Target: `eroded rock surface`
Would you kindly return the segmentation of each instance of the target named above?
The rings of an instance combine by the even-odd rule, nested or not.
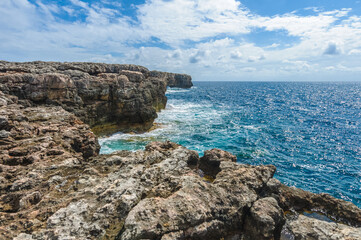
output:
[[[246,218],[245,229],[245,239],[279,239],[281,235],[281,231],[284,223],[285,223],[285,219],[283,210],[279,207],[278,203],[274,198],[270,197],[265,197],[267,198],[262,198],[256,201],[251,208],[250,211],[249,217]]]
[[[204,156],[200,158],[199,165],[199,169],[207,176],[212,177],[210,178],[215,178],[217,174],[221,171],[220,165],[222,161],[225,161],[236,162],[237,158],[233,155],[225,151],[223,151],[219,149],[214,149],[210,150],[206,150],[204,153]]]
[[[150,72],[145,68],[133,65],[116,65],[81,63],[14,63],[0,62],[0,135],[0,239],[36,240],[49,239],[118,239],[122,240],[145,239],[167,240],[210,239],[242,240],[255,239],[263,240],[278,239],[361,239],[361,210],[351,203],[334,198],[326,194],[316,194],[283,185],[272,177],[277,169],[273,166],[253,166],[236,163],[236,156],[218,149],[207,150],[200,159],[198,153],[171,142],[154,142],[147,145],[144,151],[121,151],[106,155],[98,155],[99,145],[95,135],[84,121],[92,126],[109,130],[113,130],[140,116],[141,121],[135,122],[144,125],[147,119],[152,119],[159,104],[165,104],[164,92],[166,85],[176,84],[178,76],[160,72]],[[114,127],[111,116],[118,119]],[[315,219],[313,212],[324,217]]]
[[[178,74],[163,72],[155,71],[151,71],[150,74],[153,77],[164,79],[169,87],[185,88],[189,88],[193,86],[192,79],[190,75],[184,74]]]
[[[28,171],[18,171],[18,179],[8,184],[14,197],[18,199],[18,207],[10,211],[2,211],[0,233],[3,238],[32,239],[200,239],[280,239],[281,228],[287,228],[288,234],[296,239],[309,239],[305,232],[319,231],[314,227],[308,229],[314,220],[304,220],[301,214],[298,219],[292,218],[286,220],[282,204],[273,197],[265,196],[273,182],[274,166],[253,166],[238,164],[221,158],[218,173],[213,182],[208,181],[200,175],[193,163],[200,160],[197,153],[171,142],[153,142],[147,146],[145,150],[136,152],[122,151],[107,155],[102,155],[86,159],[59,159],[52,157],[53,164],[28,164]],[[335,224],[338,226],[330,225],[330,231],[337,230],[337,236],[346,236],[350,239],[358,239],[359,227]],[[228,156],[225,152],[219,156]],[[339,201],[340,205],[348,203]],[[273,193],[280,199],[280,195]],[[328,225],[332,223],[321,223]]]
[[[297,218],[288,222],[287,223],[284,230],[288,234],[289,238],[297,240],[309,239],[310,240],[351,240],[361,239],[361,228],[356,228],[345,225],[345,224],[330,222],[323,221],[301,215],[300,214]],[[284,240],[288,238],[283,237]]]
[[[188,88],[192,86],[190,75],[159,72],[152,72],[142,66],[123,64],[79,63],[37,62],[17,63],[0,61],[0,90],[6,94],[15,95],[27,106],[48,105],[55,105],[60,106],[79,117],[82,121],[90,125],[94,132],[98,134],[106,134],[118,131],[141,131],[148,130],[157,116],[156,112],[165,107],[167,99],[165,93],[167,86]]]
[[[312,210],[324,213],[329,216],[334,220],[338,222],[344,222],[352,226],[361,227],[361,210],[356,206],[350,202],[347,202],[340,199],[337,199],[329,195],[324,193],[320,194],[316,194],[293,187],[289,187],[282,184],[279,189],[279,195],[280,205],[285,209],[293,209],[297,211],[304,210]]]
[[[65,199],[57,199],[60,195],[61,188],[68,188],[75,178],[69,176],[81,174],[74,167],[91,158],[98,155],[100,147],[96,138],[88,126],[81,121],[73,114],[66,111],[60,107],[25,107],[19,104],[16,97],[6,95],[0,92],[0,99],[3,100],[0,109],[1,134],[0,143],[0,239],[10,239],[14,235],[8,233],[22,231],[31,231],[43,225],[42,219],[46,219],[54,212],[53,205],[55,201],[67,204]],[[57,193],[51,198],[48,193],[53,190]],[[69,178],[62,178],[65,174]]]

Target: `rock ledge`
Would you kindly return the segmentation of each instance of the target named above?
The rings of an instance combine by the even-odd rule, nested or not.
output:
[[[156,112],[164,108],[167,101],[165,94],[166,86],[175,87],[190,88],[192,84],[190,75],[150,71],[144,67],[135,65],[123,64],[77,63],[39,62],[16,63],[0,61],[0,91],[6,94],[13,95],[19,98],[19,102],[25,106],[53,105],[60,106],[66,110],[73,113],[84,122],[88,124],[96,134],[107,134],[119,131],[145,131],[151,128],[154,120],[157,116]]]

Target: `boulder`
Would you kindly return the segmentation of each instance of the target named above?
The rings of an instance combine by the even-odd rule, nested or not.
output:
[[[200,158],[199,165],[199,169],[206,175],[212,177],[210,178],[215,178],[216,176],[221,170],[220,166],[221,162],[227,161],[232,162],[236,162],[237,158],[233,155],[228,152],[218,149],[214,149],[210,150],[207,150],[204,152],[204,156]]]
[[[344,201],[340,199],[337,199],[325,193],[317,194],[306,191],[293,187],[289,187],[282,184],[279,188],[279,195],[280,205],[283,209],[288,210],[292,209],[298,211],[317,211],[323,213],[327,215],[332,219],[337,222],[341,222],[357,227],[361,227],[361,209],[356,206],[350,202]]]
[[[281,231],[284,223],[285,223],[284,213],[282,209],[278,206],[278,202],[274,198],[270,197],[266,197],[258,200],[254,203],[250,210],[249,218],[246,218],[244,233],[245,231],[245,238],[250,240],[254,239],[263,240],[270,240],[279,239],[281,235]]]
[[[361,239],[361,228],[354,228],[343,224],[323,221],[301,215],[300,215],[295,219],[288,222],[283,231],[283,236],[287,236],[291,239],[300,240],[345,240],[343,239],[352,240],[356,240]]]

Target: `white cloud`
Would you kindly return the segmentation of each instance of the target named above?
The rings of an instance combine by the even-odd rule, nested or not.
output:
[[[305,61],[292,61],[286,60],[282,62],[284,63],[283,66],[281,68],[282,70],[287,71],[292,71],[301,72],[310,71],[315,67],[317,66],[317,64],[314,66],[311,66],[309,62]]]
[[[4,32],[11,31],[20,31],[27,28],[31,28],[39,22],[41,22],[41,19],[39,19],[37,14],[36,7],[32,4],[25,0],[2,0],[0,3],[0,13],[1,31],[2,35],[7,33]]]
[[[90,10],[90,8],[88,4],[79,0],[70,0],[73,5],[78,6],[87,10]]]
[[[268,46],[264,47],[265,49],[276,48],[280,46],[280,44],[276,43],[274,43]]]
[[[231,52],[231,58],[234,59],[241,59],[243,55],[240,51],[236,50],[237,51]]]
[[[348,55],[360,55],[361,53],[361,49],[353,49],[349,51]]]
[[[168,58],[178,59],[179,58],[182,56],[182,51],[179,49],[176,50],[168,53]]]
[[[341,52],[339,48],[336,43],[330,42],[325,50],[323,54],[328,55],[339,55]]]
[[[100,55],[94,56],[89,58],[90,61],[95,62],[102,62],[113,63],[117,63],[117,59],[110,54],[107,54],[102,56]]]
[[[62,9],[64,11],[68,14],[72,16],[73,15],[74,15],[75,10],[74,9],[67,6],[63,6]]]
[[[145,4],[136,6],[137,12],[137,21],[121,13],[122,6],[113,1],[103,0],[96,3],[89,3],[79,0],[71,0],[71,4],[64,6],[46,4],[40,0],[33,4],[26,0],[0,0],[0,54],[4,60],[43,60],[124,62],[140,64],[155,69],[191,73],[196,80],[219,79],[240,80],[243,76],[248,79],[263,79],[270,76],[298,76],[303,73],[316,73],[321,75],[333,68],[333,71],[354,72],[361,71],[355,64],[361,52],[361,16],[351,15],[351,9],[342,9],[326,12],[319,9],[312,9],[312,15],[300,15],[296,12],[268,17],[258,15],[245,8],[238,0],[174,0],[170,1],[148,0]],[[282,30],[282,33],[300,40],[288,45],[270,41],[268,46],[261,47],[246,38],[254,29],[277,32]],[[68,14],[73,17],[83,15],[81,20],[72,21],[64,19],[59,20],[58,13]],[[156,39],[160,46],[139,47],[151,43],[150,39]],[[337,54],[337,57],[329,57]]]
[[[246,68],[242,68],[239,70],[246,72],[255,72],[257,69],[253,67],[244,67]]]
[[[238,1],[232,0],[227,0],[223,1],[215,0],[178,0],[170,1],[155,0],[147,2],[139,8],[139,18],[142,28],[146,31],[170,45],[175,46],[180,45],[185,40],[198,41],[208,37],[213,37],[217,35],[226,33],[232,35],[250,32],[249,25],[248,11],[242,9]]]

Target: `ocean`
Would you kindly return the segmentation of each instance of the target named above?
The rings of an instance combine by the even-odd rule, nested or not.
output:
[[[190,149],[198,151],[201,156],[206,149],[219,148],[228,151],[237,156],[239,163],[256,165],[265,164],[272,164],[277,167],[276,178],[286,185],[298,187],[316,193],[324,192],[339,198],[352,202],[361,208],[361,83],[312,83],[290,82],[194,82],[194,86],[190,89],[168,89],[166,94],[168,98],[167,108],[159,113],[155,123],[159,126],[155,130],[142,134],[128,134],[118,133],[106,138],[100,138],[101,153],[109,153],[119,150],[134,150],[143,149],[148,142],[169,140],[181,144]]]

